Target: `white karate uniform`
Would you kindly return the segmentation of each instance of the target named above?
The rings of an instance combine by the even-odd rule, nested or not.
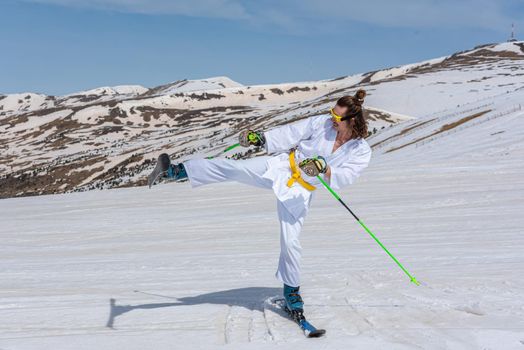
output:
[[[311,157],[323,156],[331,169],[331,175],[329,179],[324,175],[320,175],[335,190],[353,183],[370,161],[372,150],[365,139],[353,139],[346,142],[331,154],[337,133],[329,114],[311,117],[264,132],[266,140],[265,148],[268,154],[277,154],[273,156],[262,156],[250,159],[236,160],[221,158],[208,159],[202,158],[194,158],[183,162],[192,187],[218,182],[233,181],[273,190],[277,198],[277,210],[280,223],[280,243],[281,249],[276,278],[289,286],[296,287],[300,285],[300,270],[301,248],[299,235],[312,199],[314,192],[324,187],[316,177],[310,177],[302,172],[303,179],[318,188],[310,192],[297,182],[288,188],[287,183],[291,175],[289,160],[289,149],[296,147],[295,153],[297,167],[300,160]]]

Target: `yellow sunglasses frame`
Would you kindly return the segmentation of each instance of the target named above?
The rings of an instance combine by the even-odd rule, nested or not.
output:
[[[335,113],[333,107],[331,110],[330,108],[330,113],[333,119],[334,118],[337,122],[341,122],[343,117],[338,115],[338,114]]]

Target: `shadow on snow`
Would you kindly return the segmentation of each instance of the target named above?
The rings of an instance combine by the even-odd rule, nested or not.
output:
[[[204,304],[221,304],[231,306],[239,306],[251,310],[263,311],[263,301],[270,297],[282,294],[282,288],[256,287],[248,287],[221,291],[180,298],[145,292],[134,290],[137,293],[176,300],[176,302],[155,303],[132,305],[117,305],[116,299],[110,298],[110,312],[106,327],[113,328],[116,318],[121,315],[136,309],[152,309],[177,306],[186,306]]]

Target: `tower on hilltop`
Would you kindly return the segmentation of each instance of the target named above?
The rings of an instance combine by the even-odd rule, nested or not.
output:
[[[508,42],[515,42],[518,40],[515,37],[515,30],[514,23],[512,23],[512,27],[510,39],[509,37]]]

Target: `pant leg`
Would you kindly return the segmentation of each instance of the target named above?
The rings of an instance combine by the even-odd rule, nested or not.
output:
[[[272,188],[272,181],[261,176],[266,172],[267,168],[266,162],[269,156],[261,156],[255,158],[235,160],[224,158],[215,158],[211,159],[201,158],[195,158],[183,162],[187,175],[192,187],[195,187],[207,184],[230,181],[236,181],[245,184],[263,188]]]
[[[287,285],[294,287],[300,286],[300,268],[302,248],[299,239],[300,234],[305,218],[307,211],[307,209],[302,216],[297,219],[289,212],[281,201],[277,199],[277,206],[278,216],[280,223],[280,245],[281,249],[277,271],[275,274],[276,278]]]

